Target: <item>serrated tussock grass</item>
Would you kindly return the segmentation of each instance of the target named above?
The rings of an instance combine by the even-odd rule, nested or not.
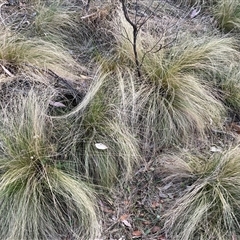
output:
[[[77,6],[70,6],[72,5],[62,1],[55,1],[51,3],[47,3],[43,1],[41,1],[35,4],[36,14],[34,19],[31,25],[27,29],[26,34],[32,36],[37,36],[43,39],[54,43],[59,45],[63,44],[67,44],[71,42],[71,37],[73,33],[79,33],[79,25],[76,18],[77,14],[81,14],[81,9]]]
[[[218,0],[220,1],[216,1],[216,2],[212,8],[213,13],[218,22],[220,28],[228,32],[235,29],[236,29],[238,33],[240,29],[240,2],[237,0],[230,0],[232,1],[226,0]]]
[[[64,131],[64,129],[55,129],[52,120],[47,116],[51,92],[46,92],[39,97],[33,91],[15,96],[9,101],[7,106],[1,108],[0,115],[0,122],[1,126],[0,135],[1,146],[0,147],[0,211],[1,215],[0,220],[0,239],[19,239],[19,240],[72,238],[77,239],[94,239],[99,236],[100,230],[100,226],[95,199],[95,192],[84,176],[79,174],[75,171],[71,171],[67,164],[69,160],[64,158],[64,153],[58,151],[63,144],[57,139],[55,131]]]
[[[221,119],[225,111],[222,102],[221,96],[218,95],[217,84],[218,79],[226,77],[225,67],[233,64],[237,65],[239,57],[235,41],[231,38],[224,38],[216,36],[209,37],[205,36],[199,38],[193,37],[187,33],[180,36],[172,41],[167,38],[157,39],[149,34],[139,31],[137,42],[137,50],[140,67],[141,76],[139,80],[136,80],[136,86],[144,92],[138,101],[142,104],[135,107],[141,112],[139,122],[143,130],[144,148],[149,150],[152,145],[151,151],[158,150],[165,146],[172,146],[175,144],[182,144],[190,143],[197,135],[203,138],[206,137],[206,133],[212,126],[216,127],[221,125]],[[134,72],[136,60],[133,51],[133,40],[131,27],[120,13],[120,17],[117,20],[117,26],[118,30],[115,35],[118,44],[115,49],[116,58],[124,59],[123,64],[130,62],[128,65]],[[117,63],[121,65],[121,61]]]
[[[76,157],[77,170],[84,173],[86,177],[92,179],[92,182],[107,187],[111,187],[114,182],[118,181],[123,181],[130,178],[134,167],[140,160],[138,149],[138,143],[132,129],[130,117],[126,111],[126,96],[129,89],[124,84],[120,75],[116,76],[109,74],[106,75],[99,73],[96,76],[90,89],[81,103],[73,111],[66,115],[68,118],[72,119],[71,126],[73,134],[66,137],[66,142],[72,143],[69,147],[69,154]],[[99,149],[96,144],[100,143],[107,147],[106,149]]]
[[[223,101],[227,108],[237,116],[239,116],[239,110],[240,96],[239,92],[240,84],[240,73],[237,65],[233,64],[232,66],[230,65],[225,68],[226,73],[225,77],[222,77],[217,83],[219,89],[223,99]]]
[[[34,71],[34,67],[39,72],[48,70],[49,69],[64,77],[74,75],[73,72],[80,71],[82,70],[82,67],[75,61],[64,47],[57,46],[52,43],[36,38],[27,38],[20,34],[12,32],[7,29],[1,29],[0,44],[0,59],[1,63],[9,68],[17,70],[23,70],[27,73],[28,72],[29,74]]]
[[[240,175],[239,146],[229,149],[222,153],[216,153],[209,157],[199,156],[188,154],[182,158],[175,158],[172,164],[168,164],[168,168],[174,177],[176,181],[181,181],[188,182],[189,186],[182,196],[177,200],[172,209],[169,209],[166,217],[165,228],[168,236],[172,239],[186,240],[197,239],[217,239],[224,240],[234,238],[240,234],[240,213],[239,201]]]

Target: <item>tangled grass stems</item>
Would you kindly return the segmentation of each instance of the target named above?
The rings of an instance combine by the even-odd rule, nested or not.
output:
[[[144,136],[144,149],[154,152],[159,150],[164,147],[177,145],[180,143],[187,145],[191,143],[196,135],[200,138],[205,138],[206,130],[211,128],[212,119],[215,123],[221,119],[221,110],[223,113],[223,108],[220,102],[215,99],[211,93],[209,88],[203,87],[199,81],[192,76],[187,75],[182,77],[177,89],[169,86],[169,89],[165,90],[160,87],[154,86],[146,86],[145,91],[143,92],[145,100],[142,100],[142,104],[141,125],[144,130],[143,134]],[[148,149],[150,145],[152,149]]]
[[[240,4],[238,0],[230,0],[232,1],[226,0],[220,0],[216,2],[212,8],[213,13],[219,24],[219,27],[224,30],[228,32],[234,29],[236,29],[239,33],[240,25]]]
[[[36,17],[34,19],[33,23],[27,29],[26,34],[32,36],[32,35],[40,37],[44,40],[52,42],[59,45],[64,44],[69,45],[71,38],[72,33],[79,33],[79,25],[76,17],[78,13],[78,16],[81,12],[79,7],[75,5],[76,6],[72,6],[69,3],[61,1],[55,1],[51,3],[47,3],[43,1],[41,1],[35,4],[36,13]]]
[[[239,236],[240,232],[239,198],[240,176],[239,151],[239,146],[228,150],[221,154],[213,154],[210,158],[198,157],[189,155],[183,160],[176,158],[172,165],[168,165],[168,169],[172,172],[174,178],[179,180],[184,179],[190,183],[190,185],[183,196],[176,201],[173,208],[168,211],[166,218],[165,228],[170,239],[178,239],[182,240],[189,239],[218,239],[222,240],[231,239],[235,236]]]
[[[0,191],[0,211],[1,215],[0,220],[0,239],[17,239],[21,240],[32,239],[57,239],[69,237],[76,239],[93,239],[99,236],[100,232],[100,224],[95,199],[95,192],[92,187],[88,185],[87,180],[83,180],[82,176],[70,171],[65,165],[63,155],[65,154],[57,151],[62,143],[57,141],[54,137],[54,128],[50,120],[47,116],[48,102],[50,97],[46,92],[46,95],[40,97],[31,91],[26,95],[21,95],[9,102],[9,106],[1,109],[1,124],[0,139],[1,143],[0,154],[0,180],[1,184]]]
[[[69,153],[76,157],[77,167],[78,171],[86,173],[87,178],[91,178],[93,182],[103,186],[110,187],[115,181],[128,179],[131,176],[133,167],[140,161],[138,149],[138,144],[137,140],[133,134],[125,103],[126,99],[127,91],[120,75],[118,76],[121,87],[118,84],[118,78],[109,74],[103,75],[99,72],[96,76],[92,86],[81,103],[71,112],[64,117],[72,118],[71,127],[74,134],[66,136],[66,142],[73,143],[69,148]],[[107,147],[106,149],[100,149],[95,146],[100,143]],[[69,136],[73,140],[68,140]]]

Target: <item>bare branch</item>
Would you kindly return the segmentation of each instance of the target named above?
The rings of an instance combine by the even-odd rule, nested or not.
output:
[[[137,25],[130,19],[126,5],[126,1],[124,0],[120,0],[121,4],[122,4],[122,8],[125,18],[129,23],[132,26],[133,30],[133,43],[132,41],[133,48],[135,59],[136,69],[138,77],[141,77],[140,65],[138,57],[137,46],[137,37],[139,29]]]
[[[128,35],[125,38],[130,41],[133,47],[134,57],[135,57],[136,71],[139,78],[142,76],[141,72],[141,68],[146,57],[148,53],[156,53],[168,46],[171,42],[165,45],[160,44],[161,40],[160,38],[149,50],[148,50],[144,53],[141,59],[142,60],[139,60],[137,47],[137,40],[139,32],[143,26],[149,19],[155,15],[160,6],[160,2],[152,9],[150,8],[154,5],[154,0],[152,0],[149,6],[144,6],[144,10],[143,14],[139,17],[139,1],[137,0],[135,2],[135,8],[133,20],[130,18],[128,9],[127,8],[127,0],[120,0],[120,2],[122,6],[123,13],[126,20],[132,27],[133,31],[133,40],[131,41]],[[151,13],[147,14],[147,12],[148,11]],[[153,49],[157,48],[155,51]],[[125,28],[126,34],[127,32]]]
[[[163,39],[160,39],[148,50],[144,53],[141,60],[140,67],[141,68],[145,59],[147,55],[147,54],[152,53],[156,54],[157,53],[163,49],[167,48],[169,45],[176,41],[177,37],[177,32],[175,38],[171,41],[169,42],[165,45],[160,44],[160,41]],[[154,51],[154,49],[157,45],[158,46],[157,50]]]
[[[122,8],[124,15],[126,19],[132,26],[134,29],[136,27],[136,23],[135,25],[131,19],[130,19],[126,5],[126,1],[124,0],[120,0],[121,4],[122,4]]]
[[[132,43],[131,39],[130,39],[126,29],[125,27],[123,28],[126,35],[126,37],[123,33],[122,36],[122,37],[126,39],[127,40],[132,44]]]

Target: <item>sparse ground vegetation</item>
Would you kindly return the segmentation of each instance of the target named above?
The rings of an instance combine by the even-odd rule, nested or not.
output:
[[[107,0],[79,1],[72,0],[42,1],[10,1],[0,3],[0,204],[0,238],[4,240],[93,240],[100,239],[123,240],[134,239],[157,240],[215,240],[240,240],[240,200],[239,196],[240,176],[239,142],[240,126],[240,51],[239,45],[240,13],[240,3],[236,0],[205,1],[201,0],[171,1],[164,0],[114,1]]]

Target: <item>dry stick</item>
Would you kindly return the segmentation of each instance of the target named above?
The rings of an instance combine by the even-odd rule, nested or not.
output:
[[[136,22],[136,25],[141,24],[139,26],[139,30],[154,14],[155,16],[155,11],[158,9],[160,4],[156,4],[158,5],[151,11],[151,13],[147,16],[147,10],[150,10],[151,5],[152,7],[153,2],[153,0],[150,5],[148,6],[150,7],[146,7],[143,13],[143,14],[138,21],[134,21]],[[143,15],[144,16],[146,16],[144,20],[143,21],[142,20],[143,19]],[[137,10],[136,11],[136,16],[137,14]],[[136,4],[138,4],[137,2],[136,0]],[[140,24],[141,21],[142,21],[142,24],[141,22]],[[137,7],[135,8],[137,9]]]
[[[132,42],[135,59],[135,61],[137,72],[137,74],[139,78],[142,76],[140,69],[140,63],[138,58],[137,47],[137,38],[139,30],[139,29],[136,23],[133,22],[130,18],[128,14],[128,10],[127,9],[125,0],[120,0],[120,1],[122,5],[122,9],[126,20],[129,22],[133,29],[133,42]]]
[[[138,57],[137,46],[137,40],[138,34],[140,30],[143,26],[151,17],[155,15],[157,10],[160,6],[159,2],[153,10],[150,9],[154,2],[153,0],[151,2],[149,6],[150,7],[145,8],[145,9],[142,16],[138,19],[137,18],[137,14],[138,0],[136,0],[135,13],[134,21],[131,20],[129,16],[127,7],[126,6],[126,0],[120,0],[121,4],[122,4],[122,8],[124,15],[124,16],[128,23],[132,26],[133,30],[133,41],[131,41],[128,35],[129,34],[125,34],[127,35],[126,39],[132,43],[135,59],[136,68],[138,77],[140,78],[142,76],[141,72],[141,68],[145,59],[146,55],[150,53],[156,53],[163,49],[167,47],[177,39],[178,32],[176,35],[174,39],[168,43],[164,45],[160,44],[162,38],[161,38],[148,50],[144,53],[140,61]],[[151,12],[148,16],[144,17],[147,10]],[[153,50],[158,46],[157,50]],[[126,33],[128,32],[124,29]]]
[[[141,72],[141,68],[145,57],[147,53],[148,53],[156,47],[156,46],[160,41],[161,40],[157,41],[157,42],[151,50],[146,52],[143,57],[140,63],[137,50],[137,39],[139,31],[146,22],[154,15],[155,11],[159,8],[160,4],[157,4],[157,5],[151,13],[146,17],[145,18],[141,17],[137,21],[137,13],[138,1],[136,0],[135,13],[135,17],[134,22],[130,19],[126,5],[126,0],[120,0],[120,1],[122,5],[122,9],[126,20],[129,22],[133,29],[133,42],[130,43],[132,43],[135,59],[136,68],[138,77],[140,78],[142,76]],[[162,48],[161,44],[158,51],[160,51]],[[153,0],[150,5],[150,7],[152,6],[153,2]],[[147,9],[145,9],[144,13],[145,13]]]

